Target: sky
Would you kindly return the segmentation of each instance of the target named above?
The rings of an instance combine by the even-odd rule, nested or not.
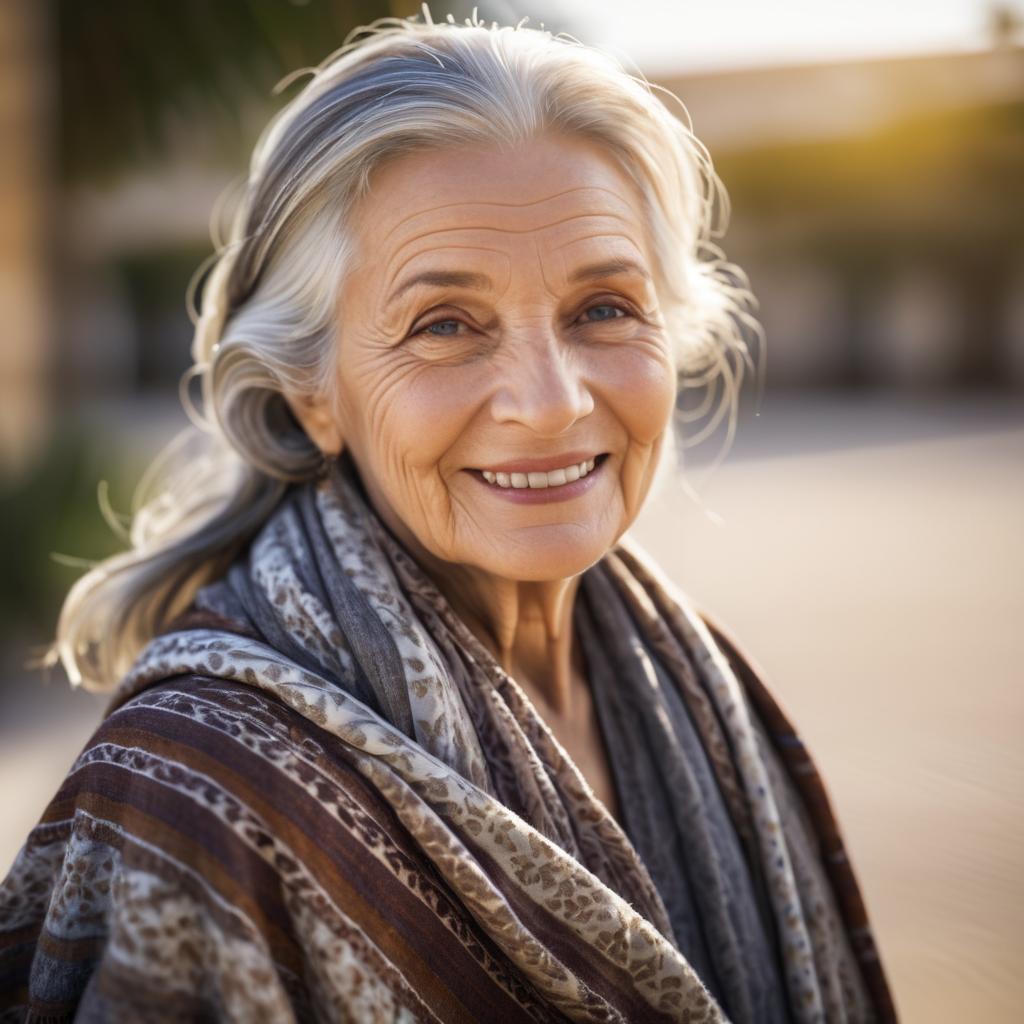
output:
[[[554,29],[561,13],[582,41],[636,62],[645,71],[679,71],[822,61],[905,54],[975,50],[988,46],[988,0],[507,0],[504,5],[520,16],[529,15],[533,27],[548,17]],[[1004,0],[1004,4],[1024,15],[1024,0]],[[487,5],[483,2],[480,13],[487,15]]]

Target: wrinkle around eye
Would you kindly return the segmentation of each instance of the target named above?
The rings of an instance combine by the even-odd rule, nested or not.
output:
[[[443,303],[425,311],[413,319],[409,327],[401,336],[405,341],[420,337],[445,339],[465,336],[469,333],[479,333],[480,329],[466,312],[458,308]],[[449,333],[441,333],[431,329],[446,324],[458,325],[455,330]]]
[[[415,358],[432,363],[462,363],[486,356],[494,349],[486,331],[478,328],[457,317],[446,316],[419,326],[414,325],[397,343],[404,348]],[[452,324],[456,328],[449,333],[440,333],[430,329],[438,326]]]

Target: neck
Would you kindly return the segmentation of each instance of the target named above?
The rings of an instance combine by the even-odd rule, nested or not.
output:
[[[580,654],[573,636],[573,610],[579,584],[579,577],[550,581],[524,582],[495,578],[479,571],[432,561],[425,567],[446,598],[470,629],[492,653],[504,670],[526,689],[532,699],[542,701],[546,710],[556,715],[569,715],[573,701],[574,681],[580,674]]]

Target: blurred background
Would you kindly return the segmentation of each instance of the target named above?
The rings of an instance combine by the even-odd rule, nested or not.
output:
[[[732,197],[733,217],[723,248],[749,275],[766,333],[764,389],[747,388],[734,445],[719,466],[715,440],[687,452],[688,470],[651,501],[636,534],[686,592],[732,630],[762,669],[819,760],[849,841],[904,1020],[1017,1022],[1022,1002],[1024,695],[1024,5],[980,0],[660,3],[653,0],[480,3],[480,16],[562,30],[607,50],[682,98]],[[320,62],[354,26],[383,15],[414,16],[419,4],[342,0],[3,0],[0,18],[0,524],[5,539],[0,600],[0,876],[101,715],[105,699],[70,689],[62,673],[26,669],[50,639],[62,596],[85,565],[122,547],[100,512],[99,481],[122,514],[145,463],[185,421],[177,396],[192,337],[184,299],[190,276],[211,251],[209,217],[220,196],[238,179],[262,125],[303,83],[271,93],[285,73]],[[472,4],[433,4],[434,18],[467,16]]]

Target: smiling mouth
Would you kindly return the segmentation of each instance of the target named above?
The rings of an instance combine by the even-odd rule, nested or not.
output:
[[[585,478],[607,458],[608,453],[603,453],[591,458],[548,471],[505,471],[473,470],[475,474],[492,486],[504,489],[527,490],[555,489]]]

